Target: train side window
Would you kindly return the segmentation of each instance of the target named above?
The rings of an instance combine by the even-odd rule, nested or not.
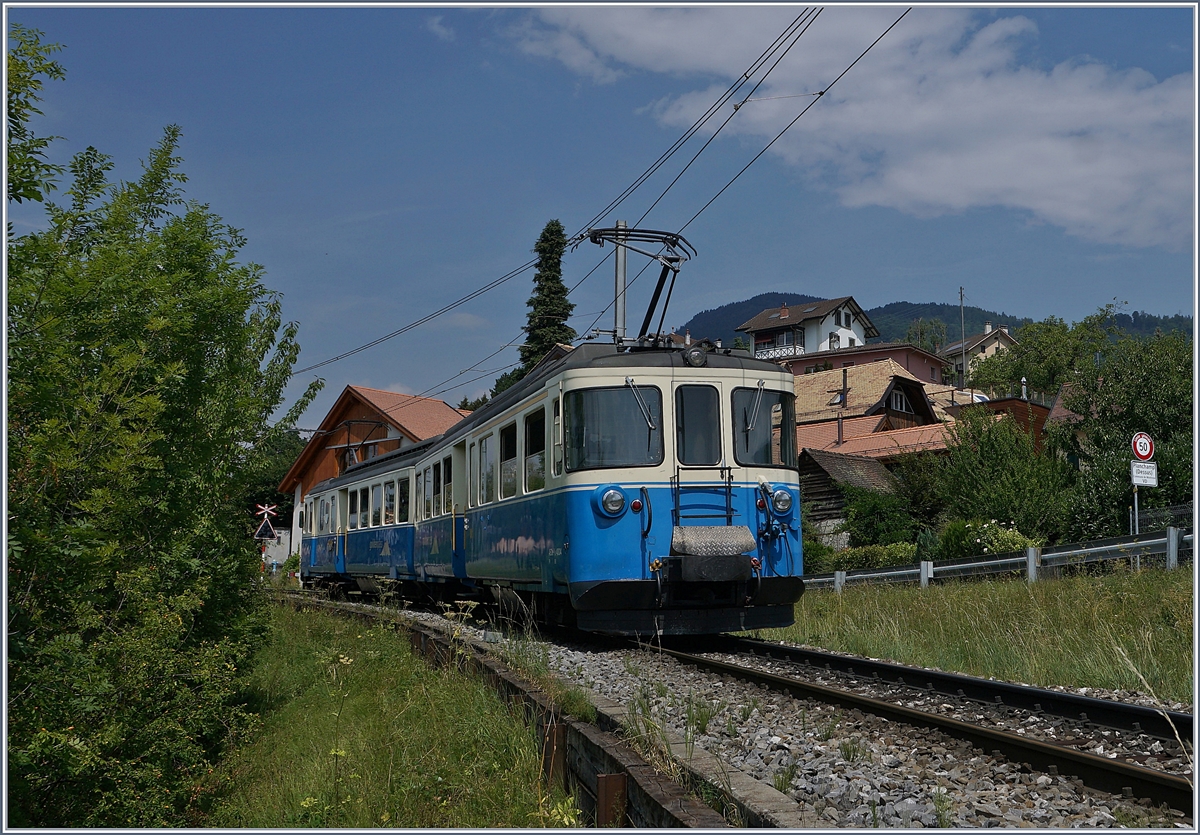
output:
[[[451,513],[453,510],[453,490],[452,461],[451,457],[447,457],[442,461],[443,484],[443,513]]]
[[[383,525],[390,525],[395,523],[395,483],[392,481],[388,481],[383,484]]]
[[[494,436],[490,435],[479,440],[480,491],[479,495],[481,504],[485,504],[495,500],[496,491],[495,456],[494,446],[492,442]]]
[[[517,435],[516,423],[501,428],[499,437],[500,441],[500,498],[509,498],[516,495],[518,482]]]
[[[380,526],[382,522],[382,484],[374,484],[371,489],[371,526],[374,527]]]
[[[469,445],[468,460],[469,475],[467,488],[468,506],[472,507],[477,504],[478,488],[478,462],[476,456],[476,444],[473,443]]]
[[[329,530],[329,504],[327,500],[323,498],[320,501],[320,516],[318,526],[318,532],[323,534]]]
[[[721,459],[720,409],[717,389],[707,385],[681,385],[675,391],[675,415],[677,454],[680,462],[685,465],[716,465]]]
[[[432,480],[432,467],[426,467],[424,473],[425,486],[424,499],[423,518],[426,519],[432,518],[434,484]]]
[[[352,489],[349,493],[349,516],[348,529],[355,530],[358,526],[358,492]]]
[[[525,492],[531,492],[543,489],[545,485],[545,444],[546,438],[545,415],[544,408],[525,417]]]
[[[398,481],[397,523],[408,523],[410,516],[410,480],[407,476]]]
[[[422,519],[422,512],[424,504],[425,484],[423,472],[418,471],[415,476],[415,518],[418,520]]]
[[[553,471],[555,476],[561,476],[563,471],[562,437],[561,410],[561,398],[555,398],[553,405],[553,440],[552,438],[554,460],[553,465]]]
[[[359,519],[358,528],[364,528],[368,527],[369,521],[369,503],[370,499],[369,492],[369,488],[363,486],[359,491]]]
[[[432,464],[432,491],[433,495],[432,504],[432,516],[439,516],[442,512],[442,470],[440,462]]]

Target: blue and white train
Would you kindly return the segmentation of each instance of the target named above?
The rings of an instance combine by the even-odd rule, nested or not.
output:
[[[799,485],[795,447],[793,375],[742,350],[693,345],[686,348],[585,344],[564,355],[545,360],[525,378],[437,438],[351,467],[338,477],[316,485],[304,500],[301,576],[304,583],[373,593],[391,585],[449,600],[465,596],[526,605],[544,621],[612,634],[701,634],[789,625],[803,588]]]

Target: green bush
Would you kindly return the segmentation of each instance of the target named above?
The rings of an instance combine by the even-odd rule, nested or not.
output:
[[[1014,526],[991,520],[953,520],[943,528],[939,543],[940,559],[948,560],[1019,551],[1031,546],[1040,546],[1045,541],[1025,536]]]
[[[805,567],[805,574],[816,574],[842,570],[848,571],[862,569],[885,568],[908,565],[917,563],[917,546],[913,543],[894,543],[887,545],[870,545],[850,548],[816,556],[806,554]]]
[[[842,484],[841,488],[846,500],[846,520],[842,529],[850,534],[850,546],[888,545],[894,543],[909,542],[913,541],[915,524],[904,496],[873,491]]]

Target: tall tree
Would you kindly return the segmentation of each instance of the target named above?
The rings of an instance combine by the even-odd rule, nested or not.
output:
[[[946,324],[937,318],[930,319],[918,318],[910,324],[905,338],[905,342],[935,354],[944,349],[947,342],[947,329]]]
[[[42,44],[42,32],[12,24],[9,31],[10,47],[7,60],[8,83],[7,94],[7,167],[8,179],[7,200],[16,202],[41,201],[55,186],[56,178],[63,173],[63,166],[48,163],[45,152],[55,137],[37,137],[29,128],[30,117],[43,113],[36,106],[41,100],[38,94],[43,89],[43,79],[60,80],[66,77],[62,66],[48,57],[62,48],[60,44]]]
[[[970,407],[962,410],[952,429],[946,457],[937,470],[937,488],[947,516],[951,518],[990,520],[1016,526],[1024,535],[1052,542],[1059,540],[1067,523],[1072,475],[1070,467],[1055,454],[1038,452],[1031,436],[1011,416],[998,417],[984,407]]]
[[[1179,505],[1193,500],[1193,340],[1178,331],[1140,339],[1120,339],[1107,348],[1102,365],[1076,377],[1064,398],[1064,405],[1079,417],[1054,427],[1056,443],[1079,461],[1080,471],[1073,500],[1071,534],[1077,539],[1119,535],[1126,532],[1128,507],[1133,503],[1130,470],[1132,436],[1142,430],[1154,438],[1159,487],[1139,489],[1139,505],[1143,508]]]
[[[255,720],[239,702],[239,679],[261,631],[265,603],[255,589],[259,559],[250,535],[254,523],[245,503],[254,483],[260,450],[273,448],[316,392],[315,386],[280,420],[272,422],[299,349],[295,324],[282,324],[279,296],[262,285],[263,268],[235,261],[245,239],[204,206],[183,199],[177,127],[168,127],[135,182],[109,184],[110,158],[89,147],[71,160],[67,205],[46,204],[46,229],[8,241],[8,685],[8,821],[15,826],[170,826],[199,821],[188,817],[215,758]],[[49,73],[38,33],[25,31],[19,56],[26,74]],[[36,188],[9,197],[36,200],[47,180],[35,170]]]
[[[1112,346],[1118,331],[1112,323],[1115,308],[1110,304],[1071,326],[1060,318],[1051,316],[1042,321],[1025,324],[1014,333],[1017,344],[983,360],[974,366],[971,377],[973,385],[983,388],[991,387],[1007,391],[1020,391],[1022,377],[1026,379],[1027,389],[1053,396],[1064,383],[1072,381],[1079,375],[1094,374],[1097,354],[1104,355]]]
[[[570,343],[577,337],[576,331],[567,324],[575,305],[568,300],[568,291],[562,280],[562,257],[568,244],[564,228],[559,220],[553,219],[546,224],[534,248],[538,256],[536,272],[534,278],[534,292],[527,302],[529,309],[525,331],[525,340],[519,351],[521,364],[498,378],[492,390],[493,397],[522,379],[557,343]]]

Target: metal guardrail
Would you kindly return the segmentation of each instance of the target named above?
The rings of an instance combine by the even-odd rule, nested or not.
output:
[[[1165,532],[1091,541],[1043,549],[1032,547],[1023,551],[938,562],[924,561],[919,564],[891,568],[839,571],[803,577],[806,587],[840,589],[848,583],[858,584],[876,582],[919,582],[923,588],[935,579],[961,579],[1015,572],[1024,573],[1030,583],[1037,580],[1039,570],[1118,559],[1132,559],[1140,563],[1142,557],[1165,556],[1167,568],[1178,568],[1180,553],[1193,548],[1194,537],[1192,531],[1170,527]]]

